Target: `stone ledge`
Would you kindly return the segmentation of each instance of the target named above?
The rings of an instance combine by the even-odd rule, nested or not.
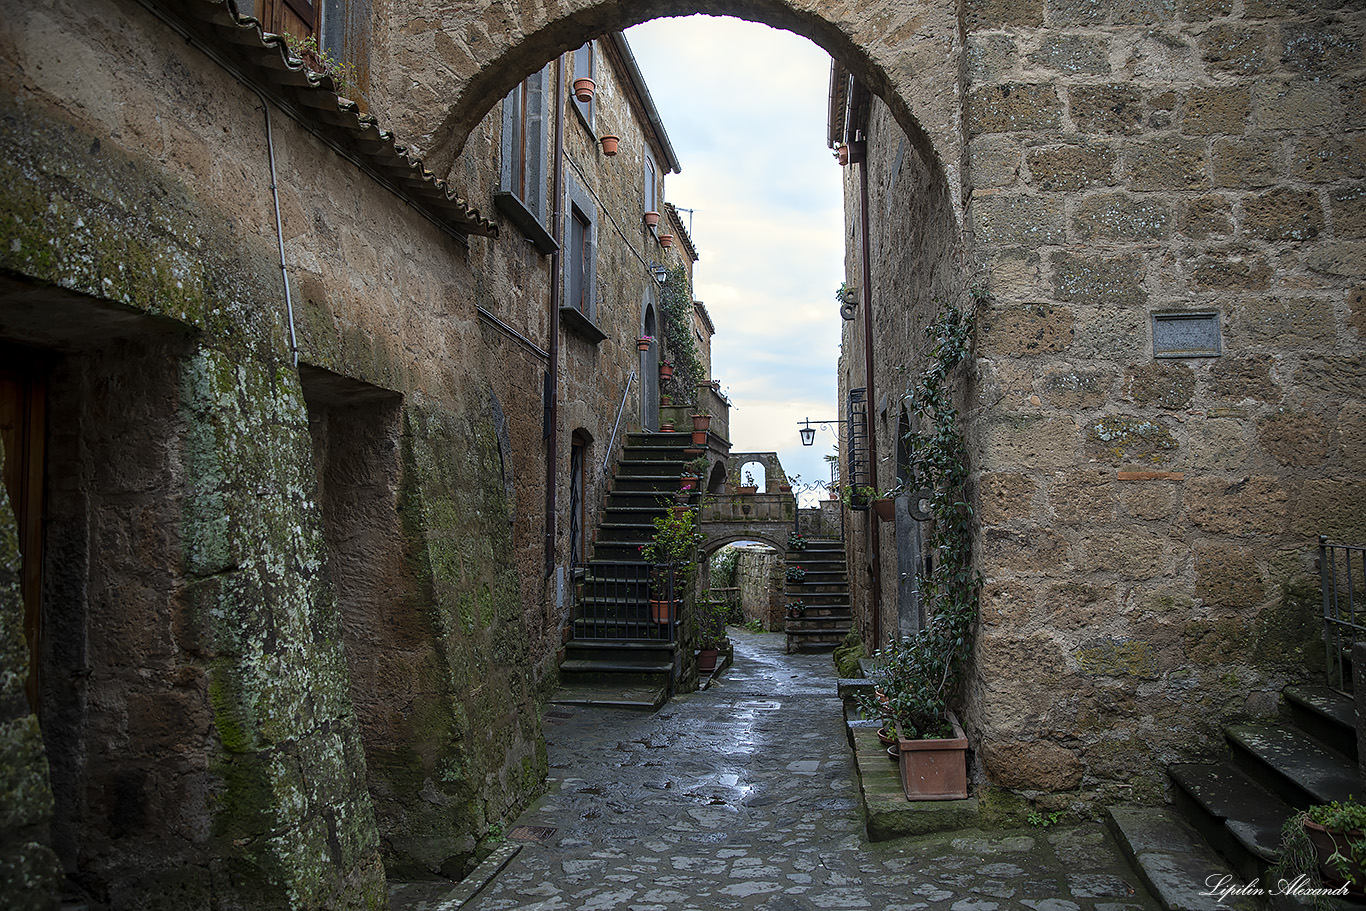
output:
[[[901,783],[898,763],[892,761],[876,735],[876,722],[848,724],[848,733],[854,750],[867,834],[871,842],[899,837],[981,827],[978,799],[934,801],[907,801]]]

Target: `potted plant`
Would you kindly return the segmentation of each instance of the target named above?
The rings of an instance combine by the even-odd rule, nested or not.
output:
[[[658,212],[654,211],[646,211],[643,216],[644,222],[647,227],[652,228],[656,227],[658,224],[660,216]]]
[[[800,619],[804,616],[805,606],[802,599],[796,599],[789,603],[786,611],[788,619]]]
[[[591,101],[594,95],[595,89],[595,82],[591,78],[583,77],[578,77],[573,82],[573,91],[575,99],[581,103],[587,103]]]
[[[711,420],[710,414],[706,412],[699,412],[691,415],[693,422],[693,426],[694,430],[700,430],[705,431],[709,429]]]
[[[787,581],[799,584],[803,583],[807,572],[799,565],[789,565],[786,569],[786,577]]]
[[[696,489],[698,478],[692,473],[685,471],[680,477],[680,491],[692,491]]]
[[[645,352],[649,350],[654,341],[654,337],[650,336],[640,336],[637,340],[638,351]]]
[[[846,166],[849,162],[849,149],[847,144],[841,143],[836,150],[836,156],[840,166]]]
[[[653,565],[650,603],[653,617],[656,623],[668,624],[675,620],[674,610],[681,599],[681,595],[696,569],[696,549],[703,537],[696,527],[696,517],[691,509],[677,510],[671,509],[651,520],[655,531],[650,541],[640,547],[641,558]]]
[[[803,535],[798,532],[790,532],[787,544],[789,550],[804,550],[807,546],[807,540]]]
[[[716,599],[707,599],[699,601],[695,629],[698,642],[698,673],[712,673],[715,669],[720,652],[725,643],[726,637],[725,633],[729,610],[726,602]]]
[[[668,406],[672,405],[672,396],[668,394],[661,394],[660,399],[660,404],[663,406]]]
[[[661,361],[658,368],[659,372],[659,376],[661,380],[667,380],[672,377],[674,370],[674,365],[668,361]]]
[[[873,487],[862,485],[844,485],[841,490],[841,500],[845,506],[852,510],[866,510],[870,501],[875,497],[876,491]]]
[[[1345,801],[1336,801],[1312,806],[1291,816],[1283,827],[1280,859],[1271,873],[1283,881],[1293,881],[1314,888],[1321,884],[1333,894],[1366,898],[1366,806],[1350,798]]]
[[[736,493],[740,495],[753,495],[757,493],[758,488],[751,471],[745,471],[745,483],[736,485]]]
[[[600,137],[600,141],[604,155],[608,157],[614,157],[618,152],[620,137],[613,135],[605,135]]]

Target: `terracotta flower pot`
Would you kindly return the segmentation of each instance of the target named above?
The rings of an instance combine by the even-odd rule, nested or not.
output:
[[[575,78],[573,85],[574,98],[581,103],[586,103],[592,100],[595,90],[595,83],[592,79],[585,77]]]
[[[838,157],[838,161],[841,166],[846,166],[849,162],[849,150],[847,145],[841,144],[838,148],[837,153]]]
[[[650,599],[652,621],[658,624],[665,625],[672,622],[673,602],[669,600],[662,600]]]
[[[648,351],[652,343],[652,340],[647,338],[642,337],[637,339],[638,350],[642,352]]]
[[[955,715],[949,713],[949,720],[955,733],[953,738],[923,740],[910,740],[898,737],[903,788],[908,800],[950,800],[967,798],[966,763],[965,756],[968,742]]]
[[[697,478],[690,476],[685,476],[680,478],[680,490],[684,490],[687,491],[695,489]]]
[[[673,366],[669,364],[661,364],[659,367],[659,375],[661,379],[669,379],[672,377],[674,370]]]
[[[692,418],[694,430],[705,430],[709,429],[711,418],[710,414],[692,414]]]
[[[600,136],[600,141],[604,155],[611,158],[617,154],[620,140],[619,136],[609,135]]]
[[[719,656],[719,649],[700,649],[698,655],[698,673],[709,674],[715,671]]]
[[[736,488],[736,493],[740,495],[752,495],[756,494],[758,489],[757,485],[738,485]]]
[[[879,518],[884,521],[890,521],[894,520],[895,514],[895,501],[890,498],[879,498],[871,501],[871,506]]]
[[[1366,871],[1350,860],[1351,854],[1350,843],[1361,841],[1366,835],[1359,831],[1345,832],[1330,829],[1306,819],[1302,822],[1306,833],[1317,854],[1319,875],[1325,885],[1334,887],[1348,884],[1348,895],[1360,898],[1366,896],[1366,889],[1362,886],[1366,881]],[[1349,883],[1340,866],[1327,861],[1336,852],[1348,859],[1346,872],[1354,878],[1355,882]]]
[[[708,441],[708,431],[694,429],[692,433],[692,441],[695,446],[705,446]]]
[[[647,227],[654,227],[658,225],[660,216],[658,212],[654,211],[646,211],[644,214],[644,222]]]
[[[673,240],[673,235],[665,233],[658,235],[658,239],[661,246],[665,248],[671,247]]]
[[[671,423],[661,423],[660,427],[659,429],[661,433],[670,433],[674,432],[674,425]]]

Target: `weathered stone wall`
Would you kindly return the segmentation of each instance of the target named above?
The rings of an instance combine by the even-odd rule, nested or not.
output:
[[[782,596],[784,570],[783,555],[769,547],[747,545],[738,547],[739,553],[735,573],[735,585],[739,590],[740,603],[745,621],[758,620],[767,631],[783,629],[784,608]]]
[[[972,439],[980,460],[981,563],[987,578],[972,710],[988,779],[1003,785],[1077,791],[1081,797],[1157,796],[1163,787],[1160,765],[1218,740],[1218,726],[1231,716],[1271,713],[1285,680],[1317,672],[1312,560],[1318,533],[1361,541],[1366,493],[1356,479],[1366,375],[1361,357],[1361,212],[1365,11],[1357,4],[1193,3],[1132,20],[1125,9],[1058,3],[977,3],[968,11],[971,223],[991,300],[979,324],[980,413]],[[1222,323],[1221,357],[1154,359],[1149,314],[1166,310],[1214,312]]]
[[[1316,535],[1366,539],[1359,473],[1363,409],[1360,194],[1363,180],[1363,10],[1355,4],[1191,3],[1160,11],[1064,2],[979,0],[966,6],[965,174],[970,257],[959,274],[905,271],[909,239],[895,239],[905,201],[885,162],[903,140],[878,104],[869,119],[877,392],[871,405],[881,466],[895,465],[896,394],[917,369],[918,328],[938,300],[984,289],[967,415],[979,522],[978,563],[986,579],[980,637],[965,704],[986,783],[1068,793],[1057,802],[1161,797],[1164,764],[1220,741],[1219,726],[1234,717],[1272,713],[1285,681],[1319,673],[1312,562]],[[1215,312],[1221,322],[1219,357],[1153,358],[1152,312]],[[854,518],[850,571],[865,638],[870,624],[870,518]],[[840,393],[863,384],[861,321],[846,326]],[[859,283],[856,174],[846,180],[849,282]],[[882,630],[895,597],[889,526],[882,526]]]

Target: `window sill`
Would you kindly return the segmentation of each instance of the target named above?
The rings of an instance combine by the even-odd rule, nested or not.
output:
[[[605,341],[607,337],[592,321],[575,308],[567,307],[560,307],[560,323],[565,328],[595,345]]]
[[[493,194],[494,206],[512,221],[542,255],[552,253],[559,248],[554,239],[533,213],[514,193],[499,191]]]

